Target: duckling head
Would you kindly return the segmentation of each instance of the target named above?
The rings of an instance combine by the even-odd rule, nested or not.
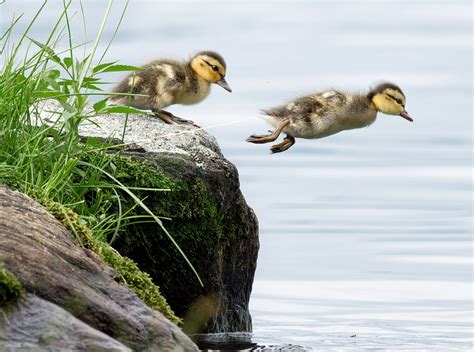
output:
[[[383,83],[370,90],[368,97],[372,102],[375,106],[377,110],[383,113],[391,115],[399,115],[407,120],[412,122],[413,120],[408,114],[405,109],[406,98],[404,94],[400,88],[396,85],[392,83]]]
[[[225,79],[226,69],[226,65],[225,61],[222,56],[215,52],[209,51],[204,51],[195,55],[191,60],[191,67],[196,74],[205,80],[210,83],[214,83],[220,86],[231,93],[232,90],[228,84]]]

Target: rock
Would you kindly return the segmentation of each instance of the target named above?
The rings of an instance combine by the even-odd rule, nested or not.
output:
[[[15,346],[21,343],[23,334],[25,344],[35,350],[46,349],[54,349],[69,341],[81,351],[80,344],[91,347],[91,350],[100,350],[99,346],[108,346],[113,350],[194,351],[198,349],[179,328],[164,318],[160,313],[149,308],[128,288],[116,282],[117,272],[104,264],[94,252],[78,246],[64,226],[41,206],[21,193],[0,187],[0,227],[2,231],[0,238],[0,260],[8,271],[19,280],[26,294],[15,303],[2,308],[0,339],[7,346]],[[58,340],[61,331],[65,334],[64,338]],[[50,326],[43,321],[52,322]]]
[[[129,114],[123,142],[131,147],[120,152],[123,157],[114,160],[117,178],[127,186],[155,188],[169,188],[172,192],[134,191],[156,215],[168,217],[172,220],[164,220],[164,225],[188,257],[202,279],[204,287],[200,285],[193,272],[161,229],[154,223],[137,224],[126,229],[114,244],[119,252],[135,260],[143,270],[150,274],[176,314],[185,318],[184,330],[190,334],[224,332],[251,331],[251,319],[248,308],[259,246],[257,218],[251,208],[247,205],[239,187],[238,173],[234,165],[224,158],[215,139],[204,130],[188,125],[168,125],[152,116]],[[78,129],[82,137],[121,138],[125,120],[122,113],[91,117],[92,123],[82,123]],[[53,113],[47,113],[59,109],[55,102],[47,102],[43,108],[42,118],[51,122],[57,119]]]
[[[125,173],[120,180],[129,186],[158,188],[168,185],[172,191],[168,195],[155,192],[144,192],[140,194],[155,213],[173,219],[165,222],[165,226],[191,261],[204,283],[204,287],[200,286],[193,273],[176,250],[154,224],[135,225],[127,230],[115,244],[120,252],[134,259],[142,269],[151,275],[177,316],[185,317],[185,324],[198,320],[206,321],[206,315],[210,318],[203,327],[185,328],[188,332],[216,333],[221,332],[251,331],[251,320],[248,307],[259,245],[256,219],[254,213],[247,205],[239,189],[238,175],[234,166],[221,157],[211,156],[145,152],[127,152],[123,154],[141,162],[133,165],[118,165],[118,169]],[[140,170],[146,174],[140,180],[135,177]]]
[[[86,324],[67,311],[56,305],[27,292],[19,301],[15,309],[7,309],[0,321],[0,343],[2,350],[11,351],[25,350],[86,351],[133,351],[118,341]]]

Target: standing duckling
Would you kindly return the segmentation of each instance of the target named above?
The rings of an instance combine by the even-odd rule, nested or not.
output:
[[[283,131],[287,135],[282,142],[271,147],[272,153],[282,152],[290,148],[295,142],[295,138],[302,138],[311,139],[322,138],[346,130],[360,128],[368,126],[374,122],[378,111],[391,115],[398,115],[410,121],[414,121],[405,110],[405,95],[397,85],[388,82],[380,84],[365,94],[349,94],[334,90],[322,92],[302,97],[279,107],[263,110],[264,118],[277,129],[273,133],[266,135],[251,135],[246,141],[253,143],[266,143],[275,141]]]
[[[209,95],[212,82],[228,91],[232,91],[225,79],[226,69],[226,64],[222,56],[212,51],[204,51],[197,54],[186,62],[167,59],[159,59],[144,66],[142,70],[131,73],[114,88],[113,93],[126,93],[143,94],[147,97],[111,96],[108,103],[130,106],[141,109],[150,109],[159,118],[167,123],[194,123],[176,116],[162,109],[173,104],[183,104],[187,105],[199,103]]]

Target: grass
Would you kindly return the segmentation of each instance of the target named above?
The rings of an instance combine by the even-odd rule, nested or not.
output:
[[[159,217],[151,212],[135,193],[117,180],[114,176],[114,154],[108,153],[110,146],[92,139],[81,141],[78,129],[80,122],[97,114],[116,112],[127,114],[141,111],[128,107],[108,107],[103,99],[95,103],[93,112],[85,112],[90,96],[101,94],[102,75],[107,72],[135,70],[139,68],[112,62],[102,62],[110,43],[97,61],[98,49],[113,1],[108,1],[100,28],[90,48],[87,42],[77,44],[73,43],[70,9],[72,1],[64,1],[62,10],[56,23],[51,25],[51,32],[45,41],[39,42],[30,35],[35,22],[45,8],[47,1],[43,2],[17,42],[11,44],[11,36],[21,18],[13,19],[10,25],[0,37],[0,56],[2,63],[0,70],[0,183],[21,191],[45,205],[56,204],[56,215],[65,222],[78,241],[84,245],[80,227],[84,226],[91,230],[94,240],[103,241],[114,237],[130,222],[144,221],[131,215],[130,210],[122,212],[120,206],[126,196],[133,200],[136,207],[141,207],[161,228],[164,233],[176,247],[182,257],[192,269],[201,285],[201,279],[186,256],[163,225]],[[57,122],[49,126],[37,120],[41,109],[41,100],[54,99],[60,103],[63,109]],[[67,49],[57,51],[58,43],[67,43]],[[77,214],[77,218],[71,219],[71,214]],[[83,50],[82,56],[76,54]],[[120,21],[114,33],[119,29]]]

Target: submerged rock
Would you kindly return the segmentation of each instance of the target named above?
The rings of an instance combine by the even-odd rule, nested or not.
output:
[[[114,159],[115,175],[119,181],[130,187],[169,188],[171,192],[134,191],[157,216],[167,217],[163,224],[188,257],[203,281],[203,288],[187,263],[156,223],[150,222],[128,226],[113,244],[119,252],[135,260],[143,270],[150,274],[176,314],[184,319],[184,329],[188,334],[251,331],[251,319],[248,308],[259,246],[257,218],[251,208],[247,205],[239,187],[238,173],[234,165],[224,158],[215,139],[205,131],[192,126],[166,124],[152,116],[142,115],[128,115],[123,142],[127,145],[121,152],[122,157]],[[95,117],[79,126],[79,132],[82,137],[121,138],[125,121],[124,114],[110,114]],[[43,107],[42,118],[48,121],[55,121],[54,111],[59,107],[53,102],[48,102]],[[125,209],[133,204],[122,204]]]
[[[144,350],[156,351],[161,350],[194,351],[198,349],[179,328],[164,318],[162,314],[149,308],[128,288],[116,282],[117,273],[109,267],[93,252],[77,245],[63,225],[41,206],[21,193],[0,186],[0,227],[2,231],[0,238],[0,260],[8,271],[18,279],[24,291],[18,300],[0,308],[0,346],[6,350],[15,350],[20,347],[31,350],[60,350],[66,345],[68,350],[109,350],[113,351]]]

